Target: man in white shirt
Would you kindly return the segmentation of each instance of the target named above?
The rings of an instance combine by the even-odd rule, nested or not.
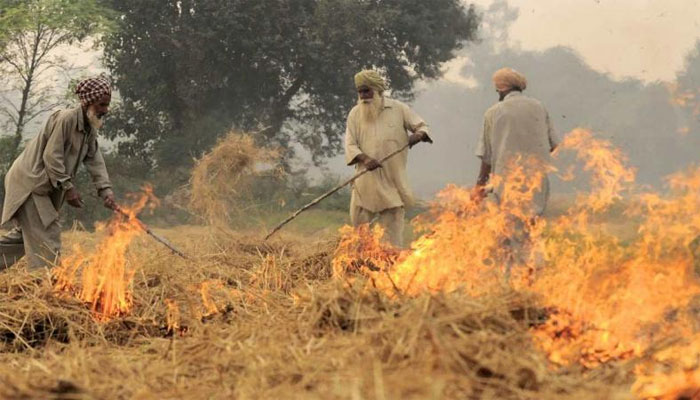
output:
[[[432,143],[426,122],[404,103],[382,96],[387,87],[384,79],[374,70],[364,70],[355,75],[355,83],[358,94],[358,103],[348,114],[345,138],[345,156],[347,165],[355,165],[357,170],[365,168],[371,171],[354,181],[351,196],[350,214],[353,227],[376,220],[385,231],[385,236],[392,245],[402,248],[405,211],[405,207],[413,204],[413,198],[408,183],[406,171],[408,150],[399,153],[380,166],[378,160],[407,144],[414,145],[422,141]]]

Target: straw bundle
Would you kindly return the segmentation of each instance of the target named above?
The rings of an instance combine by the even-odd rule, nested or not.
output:
[[[253,179],[260,171],[260,167],[273,165],[278,156],[276,152],[256,146],[252,136],[235,131],[231,131],[228,135],[221,139],[213,149],[199,160],[193,170],[190,183],[190,196],[189,207],[191,211],[205,219],[208,223],[218,225],[228,221],[237,208],[236,204],[249,189]]]

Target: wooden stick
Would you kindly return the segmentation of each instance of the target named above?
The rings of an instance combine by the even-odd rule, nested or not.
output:
[[[369,171],[370,170],[364,169],[342,183],[307,204],[292,214],[286,219],[276,226],[271,232],[267,234],[264,240],[269,239],[274,234],[304,211],[312,207],[331,195],[348,185]],[[408,143],[402,147],[389,154],[378,161],[381,164],[410,147]]]
[[[117,205],[115,205],[114,211],[122,215],[128,219],[132,219],[149,235],[157,241],[169,248],[172,252],[187,260],[189,259],[186,255],[171,244],[168,240],[152,231],[148,226],[136,217],[129,214],[124,211]]]

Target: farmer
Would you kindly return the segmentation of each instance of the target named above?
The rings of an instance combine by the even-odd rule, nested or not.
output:
[[[508,279],[513,260],[523,256],[523,251],[528,247],[529,237],[526,226],[532,224],[545,210],[549,196],[549,182],[547,173],[551,160],[551,153],[559,143],[547,111],[540,101],[522,94],[527,86],[526,78],[519,72],[509,68],[502,68],[495,72],[492,79],[500,100],[485,112],[483,132],[477,144],[476,155],[481,158],[481,165],[473,195],[478,201],[487,196],[486,186],[493,174],[505,179],[499,183],[494,182],[493,195],[495,201],[500,203],[504,195],[505,187],[519,192],[510,198],[520,198],[523,215],[530,217],[525,220],[514,218],[514,233],[505,243],[510,249],[510,258],[506,266],[506,279]],[[534,180],[533,187],[524,187],[517,181],[507,181],[512,168],[516,165],[523,169],[523,178]],[[521,200],[528,197],[530,190],[533,198],[527,200]],[[517,194],[527,194],[522,197]]]
[[[384,80],[375,70],[363,70],[355,75],[354,80],[358,95],[357,105],[353,107],[348,116],[345,138],[345,158],[348,165],[355,165],[357,170],[364,169],[371,171],[353,182],[350,207],[351,224],[356,227],[362,224],[376,222],[384,229],[385,236],[392,245],[402,248],[405,207],[412,205],[413,199],[407,180],[406,168],[407,162],[407,149],[380,165],[378,160],[407,144],[412,146],[420,142],[432,142],[427,125],[416,113],[403,103],[384,96],[384,92],[387,88]]]
[[[508,174],[508,169],[517,158],[524,160],[532,160],[537,162],[524,162],[523,166],[530,169],[525,175],[541,174],[542,180],[532,199],[532,216],[539,216],[544,212],[549,196],[549,181],[547,177],[547,166],[551,164],[551,153],[560,142],[554,130],[548,113],[542,103],[521,93],[527,86],[526,78],[520,73],[510,68],[502,68],[495,72],[492,79],[500,100],[485,112],[483,133],[479,138],[475,154],[481,159],[481,165],[475,189],[475,195],[479,198],[486,197],[486,187],[492,173],[505,178]],[[500,199],[504,185],[500,184],[495,188],[494,193],[496,200]]]
[[[72,207],[80,208],[83,203],[74,182],[78,166],[82,162],[88,170],[98,194],[109,209],[115,206],[114,196],[102,153],[98,147],[97,134],[109,109],[111,94],[110,82],[103,75],[78,82],[75,92],[80,100],[80,105],[71,109],[56,111],[48,119],[42,131],[29,142],[10,168],[5,179],[5,197],[0,225],[13,221],[14,229],[0,239],[0,244],[23,244],[29,268],[34,269],[54,265],[58,260],[61,245],[60,238],[59,211],[65,200]]]

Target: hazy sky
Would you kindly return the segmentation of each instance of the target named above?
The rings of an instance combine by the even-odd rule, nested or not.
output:
[[[519,16],[509,30],[509,46],[514,47],[520,46],[524,50],[541,50],[560,45],[573,48],[596,70],[609,73],[616,78],[631,76],[649,81],[660,80],[673,81],[675,72],[683,67],[683,60],[700,36],[700,0],[508,0],[509,7],[519,8]],[[494,0],[468,0],[483,8],[488,8]]]

